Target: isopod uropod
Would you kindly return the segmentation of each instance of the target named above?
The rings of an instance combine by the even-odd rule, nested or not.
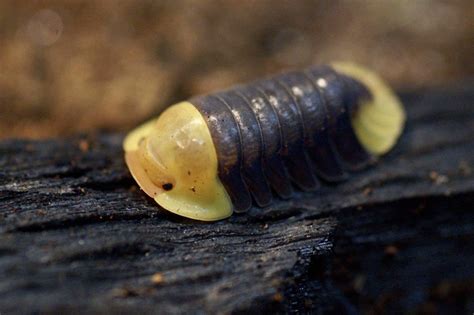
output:
[[[239,213],[248,210],[253,202],[260,207],[268,206],[276,198],[287,199],[291,197],[294,190],[312,191],[317,189],[321,182],[337,182],[346,179],[349,172],[362,169],[394,146],[402,131],[405,119],[405,113],[399,100],[388,86],[374,73],[360,66],[349,63],[335,63],[330,65],[312,67],[302,71],[294,71],[208,95],[200,96],[171,106],[158,117],[136,128],[124,140],[125,159],[130,171],[142,190],[156,201],[164,209],[185,217],[206,221],[218,220],[230,216],[234,210]]]

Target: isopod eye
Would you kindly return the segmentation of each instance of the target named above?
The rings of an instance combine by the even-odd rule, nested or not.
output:
[[[162,187],[165,191],[169,191],[173,189],[173,184],[171,183],[166,183],[162,185]]]
[[[332,64],[333,68],[340,73],[347,75],[359,81],[367,87],[372,97],[367,100],[362,100],[352,118],[352,125],[355,133],[358,139],[365,149],[375,155],[381,155],[386,153],[394,146],[402,131],[405,121],[405,113],[402,105],[399,99],[386,83],[375,73],[365,68],[355,64],[346,62],[338,62]]]
[[[217,174],[217,156],[209,130],[204,119],[196,108],[190,102],[183,102],[169,108],[156,120],[146,123],[130,133],[126,138],[124,142],[126,161],[133,176],[141,188],[160,205],[167,210],[182,216],[203,221],[211,221],[226,218],[232,214],[232,204]]]

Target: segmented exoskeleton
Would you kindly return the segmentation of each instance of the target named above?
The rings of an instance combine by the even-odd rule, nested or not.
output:
[[[371,157],[360,144],[355,135],[350,122],[351,113],[357,108],[358,100],[371,98],[370,92],[359,82],[335,71],[329,66],[312,67],[306,71],[286,73],[272,78],[233,88],[229,90],[195,98],[189,100],[201,113],[206,121],[216,148],[219,166],[219,176],[231,198],[236,211],[245,211],[252,205],[252,197],[261,208],[270,204],[272,200],[271,187],[281,198],[290,198],[293,190],[291,183],[303,190],[316,190],[319,185],[318,177],[330,181],[338,181],[346,178],[346,171],[362,168],[370,162]]]

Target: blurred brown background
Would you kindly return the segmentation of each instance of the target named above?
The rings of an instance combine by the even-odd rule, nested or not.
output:
[[[165,106],[194,94],[207,92],[239,82],[250,80],[291,67],[298,67],[340,59],[357,61],[376,69],[398,89],[448,84],[473,76],[474,36],[474,0],[447,1],[428,0],[304,1],[263,0],[127,1],[64,1],[2,0],[0,4],[0,138],[15,137],[41,138],[99,129],[124,131],[157,113]]]

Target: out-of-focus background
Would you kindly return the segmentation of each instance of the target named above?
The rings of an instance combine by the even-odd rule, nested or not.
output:
[[[97,130],[124,131],[157,113],[166,106],[195,94],[208,92],[290,68],[344,59],[363,63],[378,71],[398,89],[410,89],[427,86],[453,84],[474,75],[474,0],[364,0],[341,1],[225,0],[166,1],[136,0],[67,1],[1,0],[0,5],[0,138],[17,137],[41,138]]]

